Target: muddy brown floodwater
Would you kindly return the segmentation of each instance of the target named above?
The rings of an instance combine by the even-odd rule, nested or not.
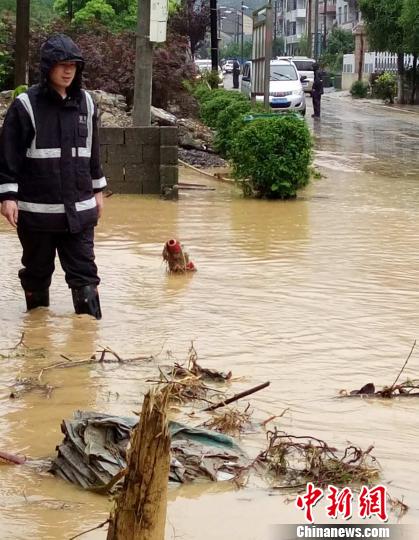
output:
[[[0,225],[1,247],[0,348],[12,347],[24,332],[27,346],[46,349],[48,356],[0,358],[0,449],[24,454],[37,459],[52,455],[62,437],[59,423],[79,409],[127,415],[139,409],[147,378],[157,373],[157,366],[171,359],[183,360],[193,339],[202,365],[232,372],[241,379],[233,384],[236,392],[270,379],[272,386],[250,399],[257,421],[291,408],[277,424],[293,435],[312,434],[342,449],[348,440],[365,448],[372,443],[382,468],[382,478],[394,497],[403,497],[410,509],[401,522],[419,524],[419,462],[417,458],[419,400],[379,402],[335,399],[340,389],[355,389],[372,380],[379,386],[392,383],[419,332],[419,117],[325,98],[323,120],[314,127],[318,165],[325,177],[316,181],[293,203],[243,200],[235,188],[186,171],[182,179],[214,186],[216,191],[185,191],[178,203],[162,201],[152,197],[114,196],[107,200],[105,216],[97,230],[97,259],[102,279],[101,295],[104,318],[100,322],[72,315],[72,302],[59,267],[51,289],[51,308],[26,314],[18,282],[19,246],[14,232],[2,221]],[[170,490],[167,539],[199,540],[266,539],[268,524],[304,522],[302,514],[286,501],[288,494],[275,492],[253,479],[245,489],[237,490],[226,484],[192,485]],[[27,466],[0,466],[0,539],[64,540],[105,520],[111,505],[106,498],[88,493]],[[36,391],[9,400],[10,388],[16,378],[37,374],[43,366],[59,360],[61,354],[85,359],[102,344],[127,357],[149,352],[157,357],[151,364],[91,366],[45,372],[42,380],[56,387],[49,399]],[[174,236],[183,240],[199,270],[195,275],[168,276],[160,258],[164,241]],[[241,443],[252,456],[266,444],[263,432],[246,436]],[[414,352],[404,376],[419,377],[419,351]],[[104,528],[83,536],[88,540],[107,538]],[[324,514],[319,507],[316,520],[326,522]]]

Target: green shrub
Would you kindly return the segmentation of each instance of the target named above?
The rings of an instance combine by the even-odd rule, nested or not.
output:
[[[310,166],[312,158],[312,140],[308,127],[302,118],[293,114],[287,114],[274,117],[256,119],[247,123],[235,136],[230,148],[230,156],[232,160],[234,176],[240,180],[248,180],[249,184],[242,183],[244,194],[249,190],[245,187],[250,185],[250,191],[260,197],[282,199],[288,199],[296,196],[297,190],[307,185],[310,178]]]
[[[231,144],[235,136],[245,124],[244,117],[252,113],[257,113],[266,112],[262,104],[255,104],[248,100],[243,100],[231,104],[225,109],[219,113],[216,126],[216,130],[217,130],[214,142],[215,150],[220,153],[223,157],[228,157]]]
[[[352,85],[350,91],[351,94],[353,98],[366,98],[368,94],[369,87],[368,83],[367,83],[363,81],[355,81]]]
[[[234,92],[224,91],[220,90],[212,92],[216,92],[213,97],[204,101],[201,106],[201,118],[209,127],[216,128],[218,119],[218,115],[230,105],[233,103],[242,102],[247,99],[241,94]]]
[[[373,86],[374,94],[379,98],[385,100],[389,100],[390,103],[394,103],[394,99],[397,94],[397,79],[395,75],[389,72],[385,72],[378,77],[375,81]]]
[[[208,70],[202,74],[202,80],[206,82],[212,90],[213,89],[217,89],[220,82],[220,76],[218,72],[219,71]]]
[[[214,96],[214,92],[217,92],[213,90],[212,90],[207,83],[200,82],[193,90],[192,92],[194,96],[198,101],[201,104],[206,101],[210,99]]]

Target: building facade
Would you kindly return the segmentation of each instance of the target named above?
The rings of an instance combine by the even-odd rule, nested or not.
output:
[[[299,50],[299,43],[301,39],[306,33],[306,0],[284,0],[284,15],[283,19],[284,29],[284,34],[286,54],[291,55],[298,54]]]
[[[336,22],[337,26],[345,30],[352,30],[360,20],[360,12],[358,6],[358,2],[355,0],[336,0]]]

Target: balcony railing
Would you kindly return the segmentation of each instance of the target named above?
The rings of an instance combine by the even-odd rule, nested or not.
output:
[[[326,6],[326,13],[332,15],[336,14],[336,4],[328,3]],[[324,3],[319,5],[319,12],[320,14],[324,14]]]

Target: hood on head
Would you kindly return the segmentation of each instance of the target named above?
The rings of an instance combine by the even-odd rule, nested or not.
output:
[[[41,79],[44,84],[48,82],[48,75],[53,66],[59,62],[68,61],[73,61],[77,62],[77,69],[75,77],[69,90],[80,90],[82,79],[82,73],[84,66],[84,61],[81,50],[73,41],[70,37],[64,34],[56,34],[49,38],[41,47],[40,62]]]

